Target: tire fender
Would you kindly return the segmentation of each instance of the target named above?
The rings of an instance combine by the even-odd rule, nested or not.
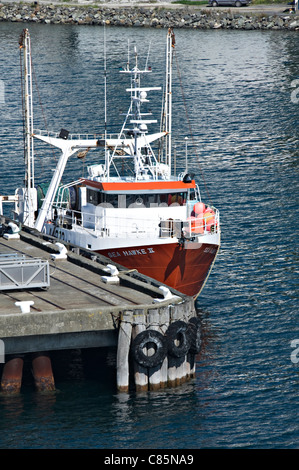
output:
[[[190,346],[189,352],[192,354],[197,354],[200,352],[201,346],[201,328],[200,319],[196,317],[192,317],[189,321],[188,326],[189,328]]]
[[[149,329],[143,331],[137,335],[133,341],[131,346],[132,352],[134,358],[138,364],[144,367],[155,367],[162,363],[167,354],[167,349],[166,338],[158,331]],[[153,347],[155,350],[154,354],[149,357],[143,349],[146,348]]]
[[[171,356],[179,358],[184,356],[188,353],[190,346],[190,337],[188,325],[186,322],[179,320],[172,323],[168,328],[165,335],[166,336],[168,353]]]

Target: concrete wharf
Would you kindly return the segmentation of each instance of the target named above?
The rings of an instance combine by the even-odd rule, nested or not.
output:
[[[66,259],[51,259],[61,252],[56,240],[46,239],[33,231],[22,229],[16,238],[7,239],[0,237],[0,255],[15,254],[31,258],[47,260],[49,264],[50,282],[48,287],[4,289],[0,290],[0,332],[3,360],[0,365],[2,393],[19,393],[21,388],[24,356],[31,355],[33,376],[38,390],[55,390],[55,382],[51,362],[51,351],[59,351],[75,349],[113,347],[117,349],[116,368],[116,382],[118,391],[128,391],[133,374],[136,390],[145,390],[177,385],[195,374],[195,350],[191,348],[190,326],[194,337],[193,329],[195,325],[195,342],[200,340],[200,329],[189,319],[197,320],[193,299],[170,288],[166,290],[161,284],[135,271],[129,271],[125,268],[116,264],[117,271],[117,283],[110,282],[111,278],[106,270],[111,261],[101,255],[67,245]],[[167,351],[166,339],[173,352]],[[132,362],[132,347],[134,347],[135,354]],[[22,302],[29,302],[28,306]]]

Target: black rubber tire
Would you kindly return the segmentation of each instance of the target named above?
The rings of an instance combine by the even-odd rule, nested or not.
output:
[[[192,354],[197,354],[200,352],[201,346],[201,328],[200,319],[196,317],[192,317],[189,321],[188,327],[189,325],[190,346],[189,352]]]
[[[168,353],[171,356],[179,358],[182,357],[188,353],[190,346],[190,337],[188,325],[186,322],[179,320],[172,323],[168,328],[165,335],[166,336]],[[179,344],[174,343],[178,339]]]
[[[142,366],[147,368],[159,366],[163,361],[167,354],[167,349],[166,338],[159,332],[155,330],[148,329],[139,333],[133,341],[131,347],[133,356],[137,363]],[[146,347],[155,347],[155,352],[153,355],[149,356],[146,355],[143,350]]]

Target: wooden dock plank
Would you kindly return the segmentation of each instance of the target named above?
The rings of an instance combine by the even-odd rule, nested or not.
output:
[[[8,240],[1,239],[0,244],[0,253],[15,253],[24,254],[31,257],[44,259],[48,260],[50,265],[50,288],[47,290],[35,289],[37,290],[27,290],[1,291],[0,315],[19,311],[19,308],[14,305],[15,301],[26,300],[33,300],[35,303],[33,309],[46,310],[81,308],[88,308],[94,306],[114,306],[126,304],[143,304],[152,302],[152,297],[142,292],[125,287],[106,284],[101,280],[101,276],[94,273],[87,269],[69,262],[68,260],[59,260],[54,263],[50,258],[50,254],[36,247],[23,242],[22,240]]]

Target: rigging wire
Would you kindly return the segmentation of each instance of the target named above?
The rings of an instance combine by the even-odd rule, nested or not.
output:
[[[21,90],[21,97],[22,113],[22,117],[23,137],[23,141],[24,161],[26,157],[26,153],[25,142],[26,144],[25,135],[25,119],[24,100],[24,83],[23,74],[22,55],[21,50],[23,46],[23,37],[21,34],[19,41],[19,45],[20,45],[19,49],[20,53],[20,70]]]
[[[198,161],[198,165],[201,175],[210,204],[212,205],[211,197],[203,174],[203,171],[200,164],[199,157],[199,156],[197,152],[193,134],[191,125],[188,112],[185,96],[183,89],[182,83],[182,79],[180,70],[177,56],[175,47],[174,50],[174,54],[176,62],[177,72],[180,83],[181,90],[184,106],[190,134],[191,138],[193,144],[195,149],[195,153]]]
[[[22,50],[24,47],[24,30],[19,39],[20,61],[20,69],[21,91],[22,108],[23,134],[24,160],[26,157],[26,150],[25,146],[26,142],[25,129],[25,120],[24,97],[24,80],[23,71]],[[39,89],[31,54],[30,53],[30,58],[31,68],[38,97],[38,99],[41,110],[44,123],[48,136],[49,134],[48,126],[44,110],[42,103]],[[55,162],[57,159],[53,148],[51,146],[51,149]],[[43,161],[38,157],[41,164],[42,171],[44,171]]]
[[[49,134],[48,126],[44,110],[42,103],[40,94],[37,80],[34,67],[33,68],[32,58],[31,60],[31,65],[34,79],[35,85],[37,92],[38,96],[39,104],[40,105],[43,118],[46,131],[49,136]],[[56,161],[56,156],[53,147],[51,146],[52,153],[55,161]]]

